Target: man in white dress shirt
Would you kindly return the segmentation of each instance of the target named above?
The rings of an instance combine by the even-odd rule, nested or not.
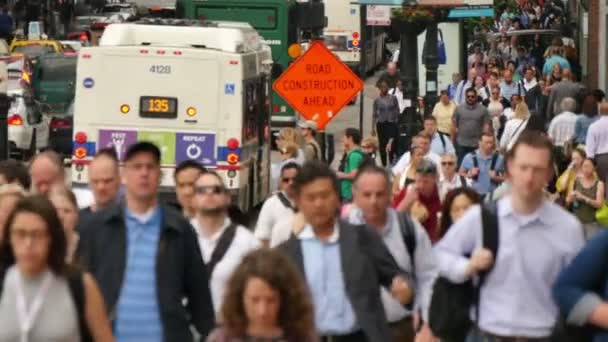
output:
[[[601,180],[605,183],[608,176],[608,102],[602,102],[600,105],[599,110],[601,117],[595,122],[591,124],[588,130],[585,147],[587,153],[587,157],[595,160],[597,167],[597,172]]]
[[[431,151],[431,139],[426,133],[422,132],[413,138],[413,146],[417,146],[421,148],[424,152],[425,158],[433,162],[438,167],[441,161],[441,157],[437,154]],[[408,151],[402,155],[398,161],[392,169],[393,176],[399,175],[406,171],[410,163],[411,157],[411,152]]]
[[[230,277],[245,255],[260,246],[259,242],[247,228],[232,223],[228,215],[228,208],[230,204],[230,196],[226,189],[222,179],[217,173],[209,171],[200,175],[195,184],[195,193],[194,204],[197,212],[191,223],[197,232],[199,244],[210,281],[210,286],[213,304],[216,314],[220,312],[225,288]]]

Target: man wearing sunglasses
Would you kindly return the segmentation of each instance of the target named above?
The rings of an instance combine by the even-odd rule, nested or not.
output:
[[[295,161],[284,165],[280,172],[279,187],[279,191],[266,200],[260,212],[255,230],[255,236],[261,241],[264,246],[269,246],[273,232],[279,221],[286,220],[291,220],[296,210],[294,199],[293,181],[300,170],[300,166]]]
[[[228,215],[228,209],[231,201],[230,194],[226,189],[222,177],[212,171],[201,174],[195,182],[194,191],[194,206],[196,210],[196,216],[190,221],[198,236],[198,241],[207,273],[210,277],[209,282],[213,304],[216,314],[219,313],[228,279],[246,254],[260,246],[259,242],[248,229],[232,222]]]
[[[466,92],[466,103],[458,106],[453,117],[453,123],[451,136],[454,140],[459,164],[466,155],[474,151],[477,147],[480,136],[483,131],[491,129],[491,119],[488,111],[486,107],[479,103],[476,88],[469,88]]]
[[[439,182],[439,194],[442,202],[448,192],[454,189],[467,186],[470,186],[470,180],[463,176],[458,174],[457,162],[457,158],[455,154],[451,153],[447,153],[441,156],[441,176]]]

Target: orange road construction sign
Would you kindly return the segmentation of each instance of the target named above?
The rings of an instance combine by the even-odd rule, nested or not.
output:
[[[350,102],[364,86],[363,81],[346,65],[342,62],[320,41],[315,41],[304,54],[293,63],[287,69],[273,84],[273,89],[306,120],[312,120],[316,122],[319,130],[323,130],[328,123],[339,114],[340,110]]]

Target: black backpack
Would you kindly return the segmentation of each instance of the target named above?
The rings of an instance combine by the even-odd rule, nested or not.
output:
[[[92,336],[86,321],[86,304],[85,291],[83,279],[83,273],[75,271],[76,272],[70,272],[67,276],[67,281],[71,296],[77,310],[79,330],[80,332],[82,342],[92,342],[93,340]],[[0,297],[1,299],[4,282],[4,279],[8,268],[0,268]]]
[[[434,285],[429,310],[429,325],[435,336],[439,337],[443,340],[456,341],[464,341],[473,324],[470,318],[470,307],[475,304],[477,321],[479,318],[479,301],[480,289],[483,285],[486,275],[491,269],[486,272],[479,275],[476,285],[472,279],[458,285],[443,277],[438,277]],[[483,247],[491,251],[495,259],[496,258],[499,244],[498,229],[498,218],[495,203],[481,205],[482,235]]]
[[[490,167],[490,171],[495,171],[497,161],[498,161],[499,154],[496,152],[495,151],[492,155],[492,157]],[[477,154],[476,152],[472,152],[472,159],[474,168],[479,168],[479,163],[478,159]],[[495,184],[494,180],[493,182],[492,180],[491,183]]]
[[[351,152],[356,153],[357,153],[361,155],[363,159],[362,160],[361,164],[359,165],[358,169],[360,169],[368,165],[376,165],[375,160],[371,159],[373,158],[359,149],[356,149]],[[348,157],[347,155],[346,162],[348,162]]]

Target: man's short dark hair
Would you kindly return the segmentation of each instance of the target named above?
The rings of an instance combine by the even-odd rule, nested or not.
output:
[[[124,160],[126,162],[133,158],[137,155],[143,153],[152,155],[156,163],[160,165],[161,159],[161,152],[159,148],[153,143],[145,141],[141,141],[143,142],[138,142],[132,145],[127,149]]]
[[[467,95],[471,94],[469,93],[475,93],[473,94],[477,95],[477,90],[473,87],[471,87],[467,89],[465,93]]]
[[[510,150],[507,152],[506,157],[507,160],[513,160],[519,147],[523,145],[531,147],[537,149],[545,149],[548,153],[550,157],[550,161],[549,165],[553,165],[554,161],[554,157],[553,150],[554,147],[550,139],[546,136],[535,131],[530,131],[524,130],[520,135]]]
[[[177,165],[174,172],[174,178],[176,179],[179,173],[188,169],[195,169],[201,172],[202,173],[207,172],[207,169],[200,163],[196,161],[192,160],[185,160]]]
[[[353,143],[356,145],[360,145],[362,140],[362,136],[359,130],[355,128],[347,128],[345,131],[345,136],[346,136],[352,139]]]
[[[416,174],[425,175],[429,175],[438,176],[438,170],[437,165],[433,162],[427,159],[422,159],[416,168]]]
[[[605,93],[603,90],[599,89],[594,89],[592,92],[593,96],[595,97],[597,102],[602,102],[605,97]]]
[[[432,121],[436,123],[437,123],[437,119],[433,116],[432,115],[428,115],[424,117],[424,121]]]
[[[281,167],[280,172],[280,174],[287,170],[294,169],[299,172],[301,170],[301,166],[295,162],[289,162],[287,163]]]
[[[116,163],[120,163],[115,149],[111,147],[107,147],[109,148],[104,148],[97,151],[98,152],[94,155],[94,159],[102,157],[106,157],[110,159]]]
[[[5,180],[9,183],[17,182],[25,189],[29,189],[31,184],[31,179],[27,167],[22,163],[16,160],[12,159],[0,161],[0,175],[4,176]]]
[[[311,161],[304,164],[297,175],[294,180],[294,191],[299,194],[302,188],[303,187],[317,180],[323,179],[327,179],[331,181],[333,189],[337,195],[339,192],[339,182],[336,174],[325,163],[318,161]]]
[[[381,175],[384,179],[386,182],[388,188],[390,189],[391,183],[389,174],[386,169],[376,165],[372,164],[368,164],[359,169],[353,181],[353,184],[357,184],[359,180],[363,175],[370,174]]]

